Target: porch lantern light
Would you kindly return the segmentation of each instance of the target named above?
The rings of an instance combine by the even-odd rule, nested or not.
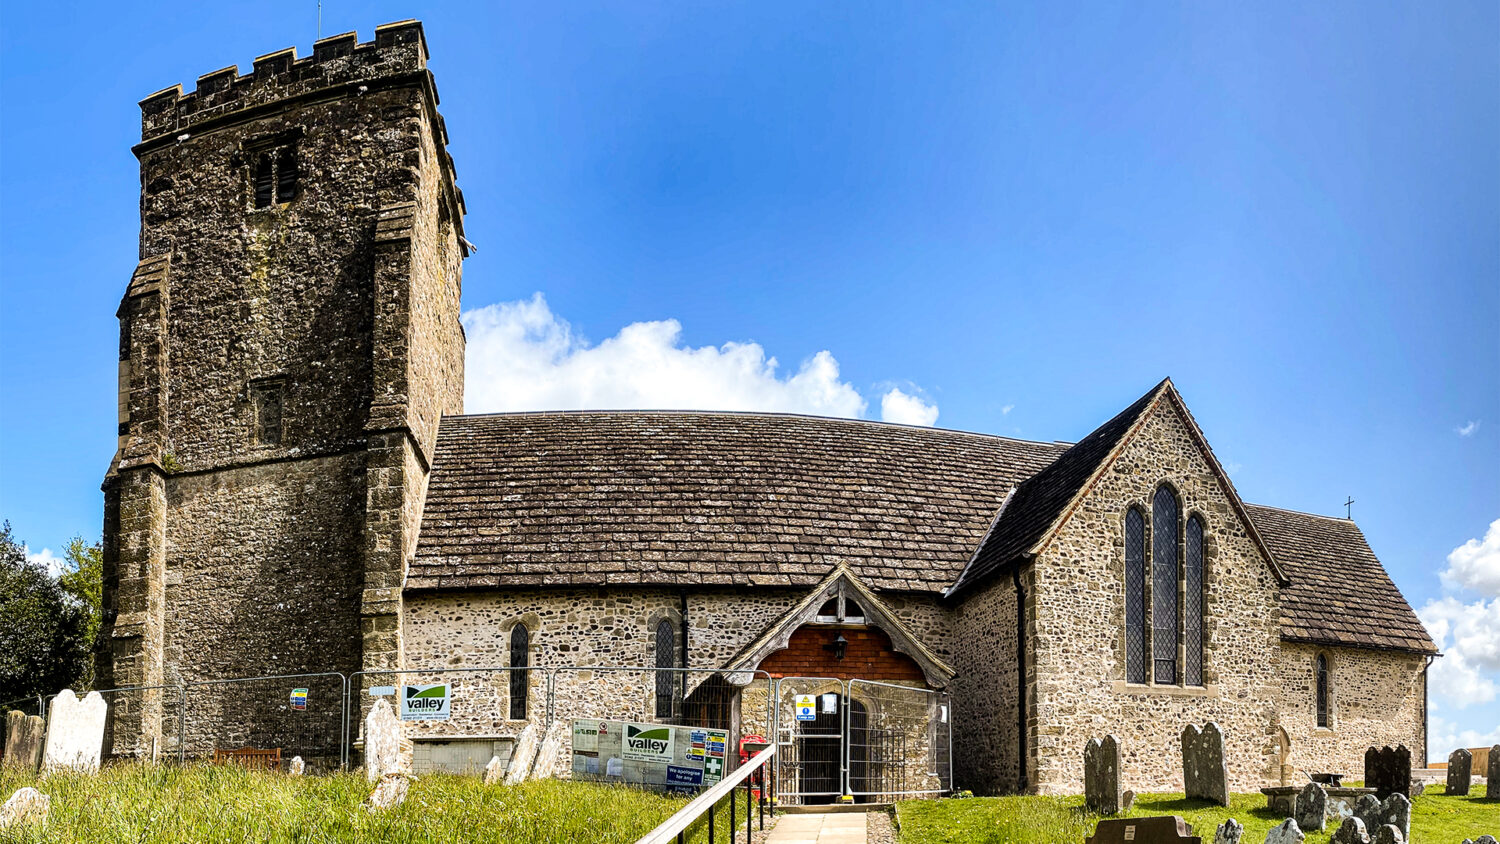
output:
[[[823,646],[824,649],[833,652],[835,659],[842,660],[845,656],[848,640],[839,632],[833,642]]]

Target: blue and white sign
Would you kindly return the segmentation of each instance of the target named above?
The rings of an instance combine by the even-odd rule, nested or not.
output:
[[[668,764],[666,768],[666,784],[671,785],[703,785],[704,773],[703,768],[685,767]]]
[[[817,699],[815,695],[809,694],[796,696],[796,720],[801,721],[812,721],[816,720]]]

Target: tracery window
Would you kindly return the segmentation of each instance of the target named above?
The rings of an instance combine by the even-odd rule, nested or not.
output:
[[[655,657],[657,669],[655,679],[655,713],[657,719],[671,719],[674,714],[674,705],[680,672],[669,670],[677,667],[676,635],[671,618],[663,618],[657,622],[655,630]]]
[[[1146,623],[1145,587],[1145,524],[1143,515],[1138,508],[1132,507],[1127,513],[1125,523],[1125,621],[1126,681],[1132,683],[1147,683],[1145,661]]]
[[[1153,500],[1152,533],[1152,647],[1155,682],[1159,684],[1177,684],[1178,584],[1178,532],[1179,512],[1177,500],[1171,489],[1163,486],[1158,488]]]
[[[1185,649],[1184,684],[1192,686],[1202,686],[1204,682],[1203,673],[1203,617],[1204,605],[1203,522],[1195,515],[1188,519],[1185,535],[1184,576],[1184,633]]]
[[[523,720],[527,719],[529,681],[528,683],[529,651],[529,630],[524,624],[518,623],[513,626],[510,636],[510,664],[512,668],[509,679],[510,698],[509,709],[510,720]]]
[[[1328,728],[1330,724],[1329,701],[1329,683],[1328,660],[1324,654],[1319,654],[1316,659],[1316,726],[1322,728]]]

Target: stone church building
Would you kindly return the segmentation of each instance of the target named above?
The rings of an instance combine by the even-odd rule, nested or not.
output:
[[[318,40],[307,58],[290,48],[201,76],[191,92],[175,85],[142,100],[140,260],[120,302],[118,450],[105,478],[105,620],[99,686],[146,686],[261,674],[440,666],[659,666],[871,681],[946,691],[951,701],[954,786],[982,792],[1079,792],[1084,742],[1110,732],[1121,737],[1129,788],[1180,788],[1176,738],[1185,724],[1214,720],[1225,730],[1231,788],[1241,792],[1277,782],[1288,740],[1298,768],[1357,773],[1367,745],[1403,743],[1425,759],[1426,670],[1437,649],[1353,522],[1243,502],[1172,382],[1163,381],[1077,443],[1031,442],[984,434],[788,414],[617,411],[463,415],[465,334],[459,320],[465,213],[420,23],[380,26],[367,44],[351,33]],[[114,713],[115,750],[138,753],[162,737],[167,695],[144,694],[141,705]]]

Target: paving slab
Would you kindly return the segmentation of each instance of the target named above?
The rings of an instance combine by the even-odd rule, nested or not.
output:
[[[865,844],[867,837],[867,816],[862,813],[819,813],[815,814],[796,814],[779,816],[766,844]]]

